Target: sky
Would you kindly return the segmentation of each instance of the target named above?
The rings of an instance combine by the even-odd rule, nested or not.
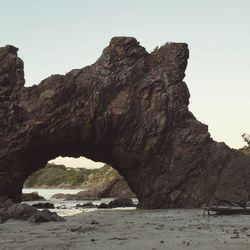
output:
[[[189,44],[190,54],[185,80],[191,94],[189,109],[193,112],[197,119],[209,126],[209,131],[213,139],[217,141],[223,141],[232,148],[239,148],[246,145],[241,137],[242,133],[250,133],[250,81],[248,75],[250,68],[250,0],[244,0],[132,0],[41,0],[0,0],[1,11],[0,20],[0,46],[11,44],[19,48],[18,54],[24,61],[26,86],[37,84],[43,79],[55,73],[64,74],[74,68],[81,68],[96,61],[113,36],[134,36],[150,53],[156,46],[160,46],[167,42],[185,42]],[[86,161],[81,159],[74,163],[71,159],[67,159],[67,164],[85,165]]]

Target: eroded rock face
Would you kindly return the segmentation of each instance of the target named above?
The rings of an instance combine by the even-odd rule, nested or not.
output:
[[[135,198],[135,195],[131,190],[127,183],[121,176],[118,176],[113,178],[110,182],[106,183],[98,183],[94,186],[87,187],[86,190],[78,192],[77,194],[67,194],[59,193],[52,196],[52,198],[68,200],[84,200],[88,199],[113,198],[118,198],[116,197],[125,198]]]
[[[53,221],[57,221],[57,222],[66,220],[62,217],[58,216],[55,212],[51,212],[47,209],[45,209],[41,211],[34,207],[25,203],[17,203],[19,204],[14,203],[13,204],[11,200],[5,200],[1,198],[0,199],[0,224],[10,219],[25,220],[29,221],[30,222],[37,223]]]
[[[114,37],[100,57],[93,65],[80,69],[75,69],[64,75],[54,75],[31,87],[24,87],[23,61],[17,57],[17,48],[10,46],[0,48],[0,196],[6,196],[16,201],[21,201],[21,193],[23,182],[32,173],[45,165],[47,161],[60,155],[75,157],[84,156],[97,161],[105,162],[115,167],[124,178],[138,198],[142,208],[195,207],[212,202],[217,199],[249,199],[250,187],[250,157],[228,147],[223,143],[214,142],[210,137],[207,126],[199,122],[188,109],[190,95],[187,87],[183,80],[189,54],[187,44],[183,43],[172,43],[164,45],[150,54],[133,38],[125,37]]]

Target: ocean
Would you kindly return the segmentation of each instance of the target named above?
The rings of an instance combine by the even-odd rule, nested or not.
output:
[[[82,189],[50,189],[34,188],[23,188],[23,193],[27,193],[36,192],[40,195],[43,196],[46,200],[51,198],[54,194],[60,193],[69,194],[75,194],[81,191],[85,191]]]
[[[33,204],[40,203],[47,203],[45,202],[53,203],[55,207],[55,209],[50,209],[50,211],[55,212],[59,215],[64,217],[80,213],[89,212],[93,212],[97,210],[97,208],[92,208],[88,209],[84,208],[76,208],[77,203],[82,205],[82,204],[90,202],[94,204],[95,205],[99,205],[102,203],[106,203],[106,204],[113,200],[115,198],[104,198],[96,200],[74,200],[66,201],[61,199],[57,199],[51,198],[54,194],[60,193],[69,194],[75,194],[81,191],[83,191],[83,189],[51,189],[31,188],[25,188],[22,190],[24,194],[25,193],[37,192],[40,196],[42,196],[47,200],[45,201],[34,201],[24,202],[31,205]],[[117,210],[131,210],[136,208],[114,208]],[[135,199],[132,199],[135,204],[137,204],[139,200]]]

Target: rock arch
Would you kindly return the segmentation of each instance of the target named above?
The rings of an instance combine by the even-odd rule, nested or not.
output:
[[[31,87],[24,87],[23,61],[17,57],[18,49],[12,46],[0,48],[0,196],[5,196],[20,202],[23,182],[31,173],[44,166],[47,161],[60,155],[74,157],[85,156],[96,161],[107,162],[116,168],[136,194],[142,208],[195,207],[222,198],[248,199],[250,187],[249,180],[250,173],[249,168],[250,158],[237,151],[231,149],[224,144],[215,142],[211,139],[206,126],[198,121],[188,109],[189,99],[189,90],[183,81],[189,55],[188,46],[184,43],[168,43],[149,54],[133,37],[115,37],[104,50],[100,58],[93,64],[82,69],[75,69],[64,75],[52,75],[39,84]]]

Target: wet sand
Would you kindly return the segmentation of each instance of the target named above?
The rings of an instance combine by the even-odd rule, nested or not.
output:
[[[102,250],[133,249],[137,250],[144,249],[150,250],[167,249],[181,249],[232,250],[239,249],[241,250],[250,249],[250,216],[246,215],[220,216],[202,216],[203,210],[199,209],[196,210],[173,209],[169,210],[130,210],[126,211],[122,210],[100,210],[67,217],[65,222],[53,222],[37,224],[33,224],[26,222],[11,220],[0,225],[0,250],[11,250],[15,249],[22,250],[45,250],[49,249],[72,250],[79,249]]]

